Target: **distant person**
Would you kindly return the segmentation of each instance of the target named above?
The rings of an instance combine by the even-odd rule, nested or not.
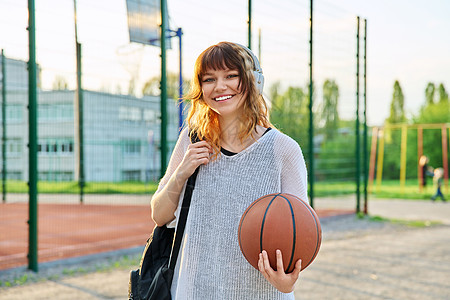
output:
[[[435,201],[437,197],[441,197],[442,201],[446,201],[443,194],[441,190],[443,182],[443,178],[444,172],[443,168],[436,168],[434,171],[434,180],[436,183],[436,187],[437,189],[435,195],[434,194],[431,198],[432,201]]]
[[[426,188],[427,182],[427,176],[432,177],[434,176],[433,169],[432,167],[428,165],[429,161],[429,159],[427,156],[423,155],[422,155],[419,160],[419,163],[420,169],[422,173],[421,180],[420,184],[421,188]]]

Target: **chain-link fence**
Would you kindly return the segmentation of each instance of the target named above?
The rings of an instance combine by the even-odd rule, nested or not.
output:
[[[123,204],[149,203],[150,195],[159,179],[161,167],[161,121],[159,89],[160,79],[160,48],[133,43],[129,39],[126,0],[99,1],[73,0],[36,1],[36,40],[38,123],[37,155],[40,201],[65,203],[64,199],[73,204],[80,190],[81,169],[83,174],[84,203]],[[181,63],[183,80],[188,82],[193,72],[194,61],[201,51],[212,44],[226,40],[248,45],[249,19],[252,28],[251,47],[261,62],[266,81],[264,94],[269,103],[273,125],[298,141],[309,165],[309,113],[310,55],[313,54],[313,66],[314,158],[314,176],[321,195],[335,194],[337,190],[319,188],[323,184],[342,182],[348,185],[341,192],[354,193],[356,166],[355,162],[356,74],[356,13],[342,9],[332,2],[316,1],[313,14],[314,20],[313,43],[310,49],[310,1],[282,1],[266,0],[253,3],[250,20],[247,1],[230,0],[225,3],[214,1],[186,0],[168,1],[169,25],[172,30],[182,29],[183,48],[181,54],[177,39],[172,39],[170,48],[167,52],[168,84],[168,157],[177,139],[179,122],[178,91],[178,77]],[[4,114],[1,114],[3,135],[2,164],[4,203],[25,202],[29,175],[28,138],[28,66],[27,1],[4,0],[0,5],[0,48],[4,50],[2,78]],[[83,105],[80,111],[78,106],[77,79],[81,82]],[[82,117],[83,160],[80,160],[80,113]],[[81,63],[81,76],[77,78],[77,53]],[[120,193],[123,198],[105,197],[113,193]],[[143,198],[137,201],[131,194],[142,194]],[[73,196],[55,197],[50,195],[68,194]]]

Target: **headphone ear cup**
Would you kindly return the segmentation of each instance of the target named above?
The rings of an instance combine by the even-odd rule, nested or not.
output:
[[[264,83],[264,76],[261,72],[255,71],[253,71],[254,76],[255,80],[255,85],[260,95],[264,94],[263,93]]]
[[[254,71],[253,72],[255,80],[255,85],[260,95],[264,94],[263,93],[264,82],[264,78],[260,64],[257,58],[252,51],[248,48],[240,44],[234,43],[238,46],[245,50],[251,58],[253,62]]]

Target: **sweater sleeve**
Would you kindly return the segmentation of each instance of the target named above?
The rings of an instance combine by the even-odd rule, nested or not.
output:
[[[302,150],[296,141],[286,135],[282,134],[278,136],[278,140],[275,144],[276,146],[275,151],[281,162],[281,192],[295,195],[309,204],[309,201],[307,191],[307,170]]]
[[[161,191],[165,186],[183,159],[188,147],[190,143],[189,133],[188,128],[184,128],[181,132],[178,139],[173,151],[165,174],[160,181],[157,189],[155,195]],[[169,228],[173,228],[176,227],[177,220],[179,216],[181,207],[181,203],[178,203],[177,209],[174,213],[174,220],[165,225]],[[183,198],[186,183],[181,192],[179,199]]]
[[[187,148],[190,143],[188,129],[186,128],[181,131],[176,144],[173,151],[166,171],[164,176],[160,181],[157,189],[155,193],[156,194],[162,190],[165,186],[183,159],[184,155],[187,150]]]

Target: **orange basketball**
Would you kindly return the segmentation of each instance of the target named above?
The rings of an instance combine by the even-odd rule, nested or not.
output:
[[[321,243],[321,227],[319,219],[314,210],[306,203],[294,195],[283,193],[277,193],[264,196],[256,200],[246,209],[241,218],[238,231],[238,235],[240,248],[247,261],[258,270],[258,262],[259,254],[263,249],[267,251],[271,267],[276,270],[276,250],[281,249],[283,260],[283,265],[286,273],[292,272],[298,259],[302,259],[301,270],[304,270],[315,258],[319,250]]]

